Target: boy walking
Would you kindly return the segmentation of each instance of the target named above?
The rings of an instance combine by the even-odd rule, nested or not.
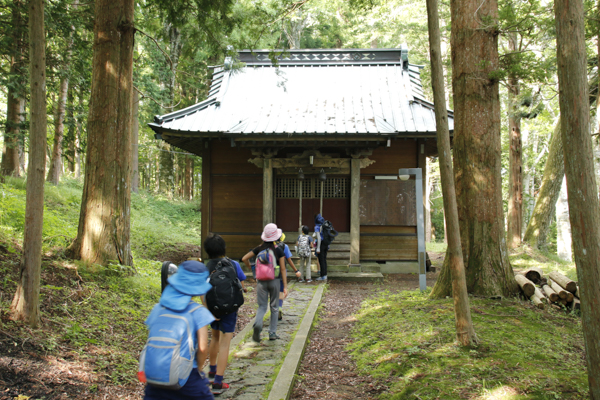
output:
[[[297,249],[297,253],[300,258],[299,265],[299,270],[301,274],[300,278],[300,282],[306,281],[308,283],[312,282],[311,277],[311,250],[313,246],[313,239],[308,235],[309,231],[308,226],[302,225],[302,234],[298,238],[296,244]],[[302,275],[302,271],[305,271],[303,279]]]
[[[211,323],[212,333],[212,337],[209,349],[209,379],[212,380],[212,393],[216,395],[220,394],[229,389],[229,384],[223,382],[223,378],[227,365],[230,343],[234,333],[237,321],[237,310],[219,318]],[[236,268],[237,277],[240,281],[244,292],[246,291],[243,281],[246,280],[246,276],[243,272],[238,262],[230,259],[226,257],[226,244],[224,240],[220,235],[214,234],[210,234],[204,242],[204,248],[210,259],[206,264],[209,272],[212,274],[216,269],[219,262],[232,264]]]
[[[284,252],[285,259],[292,268],[296,276],[301,280],[301,273],[295,266],[292,260],[292,254],[287,244],[285,244],[285,235],[283,232],[281,236],[276,242],[276,246],[282,249]],[[283,281],[280,282],[279,307],[278,316],[278,320],[283,320],[283,313],[282,308],[285,297],[283,293]]]

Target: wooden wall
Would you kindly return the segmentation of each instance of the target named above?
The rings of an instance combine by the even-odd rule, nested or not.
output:
[[[239,259],[251,249],[261,243],[260,236],[263,228],[262,223],[263,204],[262,185],[263,174],[261,169],[247,161],[253,157],[250,150],[237,147],[231,147],[230,141],[224,141],[213,140],[210,144],[210,205],[209,232],[218,233],[224,238],[227,244],[227,255],[234,259]]]
[[[413,261],[418,259],[418,251],[415,218],[391,218],[402,225],[362,225],[365,221],[361,214],[360,239],[360,261]],[[391,141],[391,147],[384,147],[375,149],[369,158],[377,162],[361,170],[361,180],[363,184],[367,181],[373,185],[374,175],[398,175],[398,168],[418,168],[418,142],[413,139],[404,140],[400,139]],[[375,196],[368,196],[369,200],[368,208],[372,210],[380,210],[386,207],[390,207],[393,202],[389,199],[381,198],[382,204],[372,204],[376,200]],[[383,187],[389,181],[379,181]],[[364,200],[360,206],[361,210],[365,207]],[[361,198],[365,198],[365,194],[361,192]]]
[[[203,240],[209,232],[219,233],[227,241],[227,255],[234,259],[238,259],[261,242],[263,201],[262,196],[262,170],[247,161],[253,157],[250,150],[231,146],[230,141],[212,140],[205,151],[206,163],[203,163],[203,187],[202,224]],[[417,260],[417,247],[416,226],[361,225],[360,248],[360,261],[410,260]],[[417,141],[400,139],[391,141],[391,147],[376,148],[369,158],[377,162],[361,170],[361,179],[372,179],[376,175],[397,175],[399,168],[414,168],[420,166]],[[203,199],[207,193],[207,201]],[[370,203],[369,207],[377,207]]]

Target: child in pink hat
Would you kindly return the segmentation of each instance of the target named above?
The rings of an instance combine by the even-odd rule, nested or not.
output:
[[[260,337],[263,327],[263,319],[266,313],[269,304],[271,313],[269,328],[269,340],[275,340],[279,338],[277,334],[278,314],[280,282],[283,282],[284,290],[284,297],[287,297],[287,279],[285,267],[285,255],[282,249],[276,246],[274,242],[280,238],[282,234],[282,230],[277,227],[275,223],[270,223],[265,226],[261,238],[264,242],[246,254],[242,260],[250,270],[250,259],[258,255],[266,249],[268,254],[274,254],[275,262],[279,264],[279,268],[280,274],[272,280],[257,280],[257,289],[256,289],[258,308],[255,320],[252,339],[256,342],[260,342]]]

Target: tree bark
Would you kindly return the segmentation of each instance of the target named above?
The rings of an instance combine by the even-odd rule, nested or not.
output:
[[[567,193],[566,180],[563,179],[557,202],[556,203],[556,215],[557,237],[557,254],[560,259],[570,262],[572,261],[572,250],[571,229],[569,219],[568,198]]]
[[[533,248],[545,248],[547,235],[552,216],[555,211],[556,202],[559,195],[564,173],[564,164],[563,145],[561,137],[561,117],[556,125],[549,144],[549,154],[544,169],[540,191],[523,240]]]
[[[23,256],[20,267],[20,280],[11,305],[12,318],[18,320],[24,320],[32,327],[37,327],[40,320],[39,300],[41,264],[44,192],[45,164],[46,160],[46,97],[45,88],[46,72],[44,18],[44,0],[30,0],[29,5],[30,86],[31,94],[30,119],[30,148],[26,190],[26,210],[24,231]]]
[[[499,67],[497,35],[498,4],[496,0],[484,2],[473,0],[451,0],[452,30],[451,34],[455,117],[454,140],[454,166],[462,248],[465,262],[468,293],[487,296],[492,295],[512,296],[519,292],[508,258],[503,218],[501,174],[500,107],[498,81],[492,78],[493,74]],[[447,276],[442,283],[450,291],[449,281]]]
[[[77,237],[69,249],[73,257],[89,263],[106,264],[111,260],[124,265],[133,265],[130,247],[130,216],[132,101],[133,94],[132,75],[132,65],[134,34],[134,0],[98,0],[95,4],[94,51],[91,96],[88,123],[88,138],[82,203]]]
[[[584,6],[582,0],[554,2],[557,32],[557,53],[561,126],[574,254],[581,296],[582,324],[585,344],[590,398],[594,400],[600,400],[600,209],[598,202],[598,193],[594,170],[593,154],[589,120],[589,100],[586,64],[586,51],[584,25]]]
[[[521,244],[522,218],[523,214],[522,205],[523,194],[522,175],[522,152],[521,129],[521,119],[519,113],[519,103],[518,98],[520,90],[519,85],[519,81],[516,76],[512,75],[508,79],[508,94],[509,110],[508,114],[509,126],[509,181],[508,186],[509,190],[508,199],[507,226],[507,247],[512,250]],[[516,33],[511,33],[508,38],[509,52],[517,52],[517,40]]]
[[[138,193],[139,189],[139,150],[138,146],[139,142],[139,93],[134,90],[133,96],[133,100],[132,143],[132,186],[131,188],[133,192]]]
[[[56,110],[55,117],[55,126],[54,141],[49,171],[48,172],[47,181],[55,185],[58,185],[62,169],[62,150],[64,135],[64,126],[65,114],[69,81],[68,77],[64,76],[61,78]]]
[[[183,196],[184,200],[192,200],[193,195],[192,191],[193,183],[193,163],[194,161],[192,157],[185,155],[185,171],[184,175]]]
[[[452,165],[450,139],[448,124],[448,119],[445,98],[444,82],[440,40],[438,5],[437,0],[427,0],[428,24],[432,73],[432,81],[436,122],[437,139],[439,151],[439,164],[444,206],[449,236],[446,256],[448,268],[451,272],[452,290],[454,304],[456,333],[457,341],[464,346],[476,345],[478,341],[471,318],[462,252],[454,176]],[[431,296],[435,296],[435,287]]]
[[[22,19],[22,1],[15,0],[11,6],[12,36],[10,46],[10,71],[9,78],[11,83],[7,88],[7,116],[1,165],[1,172],[3,176],[21,176],[19,151],[21,132],[21,125],[23,121],[22,113],[24,108],[25,99],[23,93],[23,88],[25,84],[23,76],[25,75],[23,58],[24,48],[24,22]]]

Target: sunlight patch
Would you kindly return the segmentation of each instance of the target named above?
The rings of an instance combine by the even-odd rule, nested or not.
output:
[[[508,386],[503,385],[491,390],[485,389],[483,395],[477,398],[479,400],[510,400],[517,399],[519,394],[515,388]]]

